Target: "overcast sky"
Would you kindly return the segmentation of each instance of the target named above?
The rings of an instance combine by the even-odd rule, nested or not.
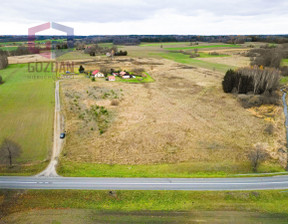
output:
[[[191,34],[208,35],[231,34],[288,34],[288,0],[68,0],[0,0],[0,35],[17,34],[28,35],[28,28],[48,22],[57,22],[74,28],[75,35],[130,34]],[[51,30],[42,32],[41,34],[63,34],[58,31]]]

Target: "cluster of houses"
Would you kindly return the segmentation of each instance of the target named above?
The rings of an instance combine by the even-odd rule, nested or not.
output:
[[[112,74],[108,76],[107,76],[106,80],[109,81],[115,81],[116,79],[116,77],[121,77],[119,78],[125,79],[136,78],[135,76],[130,74],[131,73],[124,71],[120,71],[122,72],[112,72]],[[105,78],[105,75],[98,70],[96,70],[92,72],[92,77],[99,78]]]

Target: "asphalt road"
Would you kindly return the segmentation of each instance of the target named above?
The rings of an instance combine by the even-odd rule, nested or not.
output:
[[[9,176],[5,177],[0,177],[0,189],[70,189],[93,190],[197,190],[209,190],[213,191],[232,190],[261,190],[284,189],[288,189],[288,176],[263,177],[245,178],[201,178],[193,179],[189,178],[185,179],[179,178],[104,178],[84,178],[52,177],[16,177]]]

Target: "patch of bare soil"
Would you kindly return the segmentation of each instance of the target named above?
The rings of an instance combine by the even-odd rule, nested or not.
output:
[[[221,86],[223,74],[199,68],[187,69],[176,63],[163,59],[137,59],[122,61],[114,60],[108,66],[115,68],[132,69],[140,65],[156,80],[154,83],[138,84],[115,82],[107,82],[102,79],[97,79],[95,83],[86,78],[66,80],[61,83],[62,93],[66,114],[67,143],[64,152],[64,156],[71,161],[75,161],[112,164],[144,164],[213,161],[241,161],[246,160],[246,153],[258,142],[268,142],[268,148],[273,154],[274,158],[278,158],[277,150],[284,145],[285,136],[284,127],[277,132],[277,137],[272,134],[267,134],[265,130],[270,122],[255,116],[241,106],[239,102],[231,95],[223,93]],[[94,117],[96,112],[90,109],[97,106],[107,111],[108,115],[98,120]],[[102,63],[90,63],[88,68],[95,69],[100,66],[107,66],[105,59]],[[274,126],[280,125],[279,120],[282,115],[278,113]],[[106,123],[105,129],[102,134],[99,129],[102,125],[101,121]],[[117,99],[118,103],[113,105],[112,101]],[[177,71],[172,69],[178,67]],[[278,141],[272,139],[283,139]]]

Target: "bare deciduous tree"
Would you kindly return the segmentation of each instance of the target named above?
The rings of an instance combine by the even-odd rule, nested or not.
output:
[[[250,160],[253,172],[257,172],[259,166],[261,162],[265,161],[268,157],[268,154],[263,144],[256,144],[255,148],[248,154],[248,159]]]
[[[20,145],[19,145],[13,141],[9,139],[5,138],[3,141],[1,146],[0,147],[0,158],[2,161],[7,163],[8,162],[11,167],[13,164],[13,160],[21,155],[22,150]]]
[[[7,56],[8,58],[7,52],[0,50],[0,69],[6,68],[8,65],[8,60]]]

